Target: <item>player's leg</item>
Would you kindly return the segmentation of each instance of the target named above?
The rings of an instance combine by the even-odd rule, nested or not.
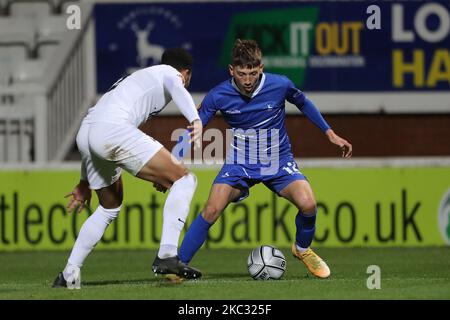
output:
[[[278,193],[295,205],[299,210],[296,216],[296,228],[297,226],[296,239],[297,243],[300,248],[299,250],[303,252],[309,247],[314,237],[316,217],[317,210],[315,198],[312,190],[308,181],[304,180],[297,180],[292,182]]]
[[[129,126],[120,126],[101,123],[93,125],[89,132],[89,146],[94,153],[124,169],[136,177],[155,183],[170,189],[163,211],[163,226],[161,244],[157,259],[163,259],[171,266],[171,270],[185,271],[187,270],[177,256],[178,240],[189,210],[191,200],[196,188],[196,177],[183,166],[157,141],[136,128]],[[189,269],[194,273],[195,269]]]
[[[212,186],[208,200],[201,214],[199,214],[190,226],[186,234],[180,247],[179,255],[181,260],[185,263],[189,263],[195,254],[201,247],[206,240],[209,229],[215,223],[229,203],[238,199],[242,196],[242,192],[240,189],[233,187],[227,184],[219,183]]]
[[[86,258],[100,240],[109,225],[117,218],[121,208],[123,196],[122,180],[120,178],[111,185],[95,190],[99,200],[99,204],[96,209],[83,224],[68,260],[68,265],[74,265],[81,268]]]
[[[178,256],[178,246],[179,238],[189,212],[190,206],[197,184],[196,178],[194,174],[189,172],[180,162],[175,160],[171,153],[162,146],[139,171],[136,176],[142,179],[153,182],[170,189],[163,210],[163,226],[159,250],[157,256],[154,261],[152,267],[153,272],[160,274],[169,274],[174,273],[185,278],[197,278],[201,277],[201,272],[182,263]]]
[[[83,224],[80,230],[71,252],[66,266],[63,271],[57,278],[54,283],[54,287],[66,286],[70,288],[80,288],[80,270],[83,265],[85,260],[102,237],[106,229],[113,220],[117,218],[121,208],[123,197],[123,191],[122,182],[120,177],[121,171],[114,163],[107,161],[90,152],[88,141],[89,126],[83,125],[80,129],[77,138],[77,144],[86,167],[86,173],[90,188],[96,191],[100,203],[96,209]]]
[[[66,265],[62,273],[55,279],[54,287],[59,287],[80,288],[81,282],[80,270],[84,263],[84,261],[101,239],[107,228],[117,217],[121,208],[123,191],[122,190],[122,183],[121,178],[109,186],[96,190],[100,204],[96,209],[83,224],[80,230],[69,257]]]
[[[280,196],[284,197],[296,206],[299,210],[296,216],[296,241],[292,247],[292,252],[294,256],[301,260],[314,275],[320,278],[326,278],[330,275],[330,271],[327,265],[310,247],[312,241],[315,233],[315,227],[317,211],[316,201],[311,187],[308,181],[299,179],[292,182],[285,187],[279,192]]]
[[[161,148],[139,172],[136,176],[142,179],[156,183],[170,189],[163,210],[163,227],[158,257],[163,259],[169,257],[177,256],[177,251],[179,238],[189,212],[190,204],[196,189],[197,184],[195,175],[187,170],[181,163],[173,161],[171,153],[166,148]]]
[[[121,178],[109,186],[96,190],[97,195],[100,203],[96,209],[83,224],[80,230],[68,260],[68,262],[63,272],[65,279],[69,279],[71,274],[75,272],[83,266],[85,260],[101,239],[107,228],[118,216],[121,209],[123,194]]]

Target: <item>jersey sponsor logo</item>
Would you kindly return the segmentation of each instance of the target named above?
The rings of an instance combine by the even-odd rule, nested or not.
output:
[[[226,110],[225,113],[230,114],[240,114],[241,112],[241,111],[236,109],[234,110]]]

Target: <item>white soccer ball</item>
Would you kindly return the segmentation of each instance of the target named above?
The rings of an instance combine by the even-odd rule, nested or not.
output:
[[[278,249],[272,246],[267,245],[263,245],[253,250],[248,257],[247,264],[249,273],[253,279],[257,280],[261,280],[280,279],[283,275],[286,269],[286,261],[285,257],[282,252]]]

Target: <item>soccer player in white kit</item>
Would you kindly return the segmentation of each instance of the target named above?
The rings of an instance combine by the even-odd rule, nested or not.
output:
[[[201,277],[201,272],[182,263],[177,254],[179,237],[189,211],[191,201],[196,188],[196,177],[179,162],[158,142],[137,128],[157,113],[159,113],[172,99],[190,124],[191,140],[198,145],[202,132],[202,125],[192,98],[187,90],[192,74],[192,57],[186,50],[179,48],[167,49],[163,54],[160,65],[144,68],[116,82],[87,113],[77,134],[76,141],[82,160],[80,182],[69,195],[68,211],[80,211],[90,202],[91,190],[95,190],[99,200],[99,205],[92,215],[83,224],[64,269],[55,280],[53,286],[58,287],[80,288],[80,270],[86,258],[100,240],[109,224],[118,216],[122,205],[123,193],[121,170],[125,170],[137,177],[152,182],[158,190],[170,189],[163,211],[163,226],[160,247],[152,267],[153,272],[160,274],[173,274],[188,279]]]

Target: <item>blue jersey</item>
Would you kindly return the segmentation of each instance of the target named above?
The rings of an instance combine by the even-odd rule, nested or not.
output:
[[[232,130],[233,141],[228,146],[226,162],[231,162],[245,165],[247,167],[257,167],[268,163],[276,157],[282,159],[291,155],[291,145],[285,127],[285,104],[286,100],[301,108],[305,102],[305,96],[286,76],[264,73],[258,86],[252,96],[248,97],[240,93],[232,82],[232,78],[219,84],[208,93],[201,104],[199,114],[204,127],[219,110]]]

